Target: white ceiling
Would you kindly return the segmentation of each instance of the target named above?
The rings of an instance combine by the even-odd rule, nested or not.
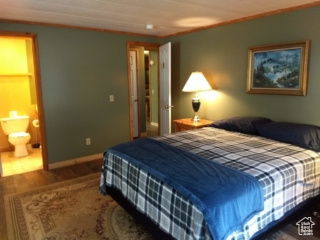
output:
[[[203,27],[229,22],[271,13],[277,13],[274,11],[284,11],[301,6],[320,5],[320,1],[310,0],[0,0],[0,20],[16,20],[40,23],[64,25],[78,27],[90,28],[151,35],[156,36],[166,36],[185,32]],[[146,29],[146,24],[153,24],[153,29]]]

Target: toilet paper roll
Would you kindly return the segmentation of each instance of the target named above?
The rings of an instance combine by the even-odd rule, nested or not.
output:
[[[12,118],[19,116],[18,115],[17,111],[9,111],[9,117]]]
[[[35,120],[34,119],[32,123],[34,127],[39,127],[39,121],[40,120],[36,119]]]

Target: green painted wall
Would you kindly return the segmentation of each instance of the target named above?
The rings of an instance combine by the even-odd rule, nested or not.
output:
[[[0,22],[0,30],[6,31],[27,32],[37,33],[38,39],[41,77],[48,150],[48,156],[49,164],[100,153],[110,146],[129,140],[129,110],[127,64],[127,41],[157,42],[157,39],[92,31],[31,25],[5,23]],[[85,142],[86,137],[91,137],[91,145],[86,147]],[[108,97],[113,94],[116,102],[110,102]]]
[[[211,100],[203,101],[199,113],[200,117],[215,120],[235,116],[262,116],[269,117],[275,120],[300,122],[320,125],[320,113],[319,109],[320,95],[320,33],[319,29],[320,23],[320,7],[313,7],[300,10],[224,26],[170,38],[164,40],[172,42],[172,94],[174,108],[172,110],[173,119],[188,117],[193,115],[191,104],[192,93],[181,92],[184,85],[192,71],[202,71],[212,85],[216,85],[216,91],[213,95]],[[246,93],[246,86],[248,59],[248,47],[299,41],[309,39],[311,43],[309,63],[308,92],[306,96],[260,95]]]
[[[161,42],[172,41],[172,98],[173,102],[172,119],[192,116],[191,93],[183,93],[181,90],[192,71],[202,71],[212,85],[216,86],[215,96],[210,100],[203,101],[199,113],[200,117],[215,120],[228,117],[246,115],[264,116],[279,120],[302,122],[320,125],[320,112],[318,108],[320,100],[320,37],[319,25],[320,21],[320,6],[233,24],[161,40]],[[107,147],[129,140],[129,110],[126,45],[127,41],[135,41],[159,43],[160,39],[73,29],[6,23],[0,22],[0,30],[9,31],[32,32],[38,35],[40,65],[49,157],[49,163],[53,163],[103,152]],[[306,39],[311,40],[311,49],[309,63],[308,92],[306,96],[255,95],[246,93],[246,82],[248,58],[247,53],[249,47],[263,45],[298,41]],[[90,137],[92,142],[90,146],[85,145],[85,137]],[[109,97],[113,93],[116,102],[109,102]]]

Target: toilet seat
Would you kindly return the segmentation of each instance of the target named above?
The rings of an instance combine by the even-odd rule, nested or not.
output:
[[[29,133],[23,132],[15,132],[17,133],[13,133],[9,134],[9,138],[23,138],[28,137],[31,135]]]

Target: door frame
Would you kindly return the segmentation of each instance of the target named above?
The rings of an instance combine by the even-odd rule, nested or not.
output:
[[[129,98],[129,114],[130,140],[133,140],[133,111],[131,101],[132,92],[132,88],[130,78],[130,50],[135,48],[136,47],[143,47],[147,50],[159,50],[160,44],[150,43],[140,42],[128,41],[127,44],[127,66],[128,84],[129,88],[128,86],[129,92],[128,90]],[[138,89],[138,96],[140,93],[140,89]],[[159,103],[159,94],[158,96],[158,105]],[[158,123],[159,121],[159,114],[158,115]],[[158,111],[159,113],[159,108],[158,107]],[[139,116],[140,119],[140,113],[138,116]],[[158,70],[158,74],[159,76],[159,72]],[[158,84],[159,86],[159,81]],[[139,128],[140,130],[140,125]]]
[[[33,33],[25,32],[0,31],[0,36],[7,37],[27,38],[31,38],[32,40],[33,57],[34,65],[35,83],[38,112],[39,122],[41,123],[39,126],[40,130],[41,142],[42,162],[44,170],[48,170],[48,157],[46,136],[44,111],[43,100],[41,80],[40,71],[40,63],[39,58],[38,41],[37,34]]]

